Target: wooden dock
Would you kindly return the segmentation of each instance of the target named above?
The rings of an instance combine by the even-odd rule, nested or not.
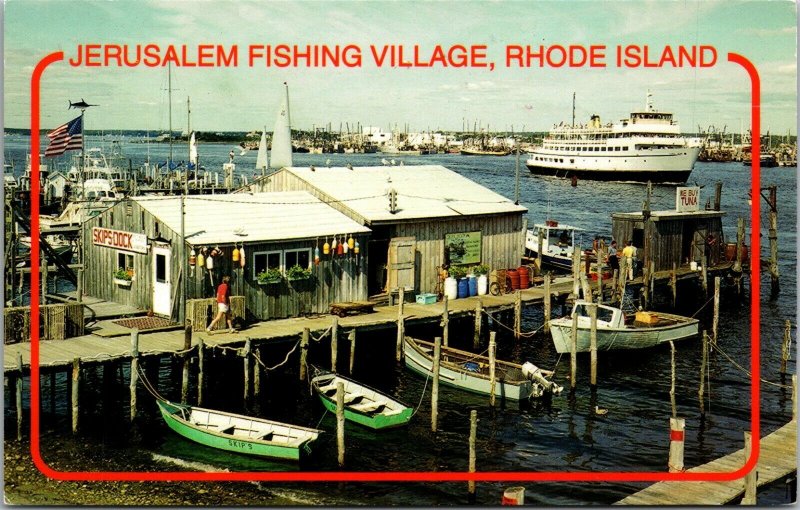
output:
[[[100,363],[115,359],[130,358],[130,336],[105,337],[91,334],[65,340],[40,342],[40,367],[45,368],[65,368],[71,366],[75,359],[80,359],[82,364]],[[255,347],[265,342],[284,341],[299,338],[305,328],[309,328],[313,335],[318,335],[331,327],[334,317],[329,314],[306,318],[291,318],[261,322],[250,325],[244,330],[231,334],[220,331],[212,335],[204,333],[194,333],[193,345],[202,336],[205,346],[243,344],[248,337]],[[515,294],[507,294],[499,296],[485,295],[448,301],[448,312],[450,319],[474,315],[479,299],[485,313],[496,313],[515,309]],[[374,313],[337,318],[339,331],[356,329],[360,331],[393,328],[398,322],[398,305],[375,308]],[[139,331],[139,355],[144,356],[160,355],[179,352],[184,349],[184,330],[152,332]],[[405,325],[437,323],[441,319],[443,311],[443,302],[426,305],[404,303]],[[4,369],[7,375],[18,371],[17,363],[18,355],[22,355],[23,369],[30,366],[30,342],[4,345]],[[542,303],[544,295],[543,286],[519,291],[523,307]],[[559,278],[551,286],[551,295],[556,296],[570,294],[573,284],[571,278]]]
[[[745,492],[744,478],[726,482],[660,482],[652,485],[617,502],[616,505],[648,506],[653,505],[687,506],[720,505],[728,503]],[[757,486],[767,485],[797,470],[796,444],[797,440],[796,419],[760,440],[761,449],[757,467],[758,478]],[[703,465],[687,470],[692,473],[705,472],[732,472],[742,467],[745,461],[743,449]]]

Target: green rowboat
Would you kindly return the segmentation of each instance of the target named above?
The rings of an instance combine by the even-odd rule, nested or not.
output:
[[[387,395],[347,378],[333,373],[323,372],[312,379],[311,383],[313,388],[319,396],[322,403],[327,410],[335,414],[336,410],[337,382],[343,382],[345,394],[344,401],[344,415],[345,419],[373,429],[384,429],[402,426],[408,423],[413,413],[413,409],[399,401]]]
[[[301,456],[310,453],[310,444],[317,439],[322,431],[273,421],[185,405],[176,404],[163,400],[157,400],[158,405],[163,418],[171,429],[186,438],[209,447],[250,455],[299,461]]]

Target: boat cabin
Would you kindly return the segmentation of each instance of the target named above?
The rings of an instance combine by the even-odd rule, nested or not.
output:
[[[625,328],[625,317],[621,309],[599,304],[597,306],[597,328]],[[591,327],[591,319],[587,301],[577,300],[574,305],[570,317],[578,316],[578,328],[586,329]]]
[[[526,250],[528,255],[532,257],[538,256],[539,250],[539,233],[542,232],[542,248],[543,262],[553,265],[567,268],[571,267],[572,259],[576,243],[575,234],[584,230],[580,228],[560,223],[553,220],[548,220],[543,224],[535,224],[533,228],[526,231]]]

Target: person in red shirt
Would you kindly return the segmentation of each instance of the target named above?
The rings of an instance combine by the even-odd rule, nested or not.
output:
[[[209,325],[206,329],[206,332],[210,334],[213,328],[220,320],[224,316],[225,316],[229,329],[229,333],[235,333],[232,323],[232,320],[230,308],[230,284],[229,286],[230,276],[224,276],[222,282],[218,287],[216,295],[218,307],[218,313],[214,320]]]

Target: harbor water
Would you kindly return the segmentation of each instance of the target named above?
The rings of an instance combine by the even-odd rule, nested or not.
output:
[[[579,356],[577,391],[569,392],[569,356],[558,356],[549,337],[541,333],[516,341],[506,328],[496,324],[499,358],[556,370],[555,381],[568,389],[551,399],[490,407],[488,399],[442,386],[439,395],[439,432],[430,432],[430,382],[394,362],[395,331],[360,335],[353,378],[395,395],[417,411],[407,428],[377,432],[347,424],[345,469],[351,471],[467,471],[468,461],[469,414],[472,409],[478,410],[477,463],[478,471],[589,472],[620,471],[666,471],[669,446],[671,354],[668,346],[630,353],[600,352],[597,390],[589,390],[589,357]],[[701,419],[698,400],[701,342],[696,339],[676,343],[676,396],[678,415],[686,419],[685,466],[701,465],[743,447],[743,432],[750,429],[750,281],[741,300],[730,287],[722,292],[719,349],[711,355],[705,419]],[[780,296],[769,299],[769,274],[765,270],[760,283],[761,430],[764,435],[785,424],[792,417],[791,376],[781,377],[779,371],[784,322],[796,317],[796,168],[763,168],[761,186],[778,186]],[[249,458],[199,447],[172,433],[158,418],[151,396],[144,394],[142,437],[126,434],[127,375],[104,386],[101,371],[89,369],[85,413],[103,413],[102,401],[117,403],[107,409],[112,427],[87,426],[83,432],[123,455],[132,449],[153,454],[153,470],[171,470],[170,463],[240,471],[297,470],[298,466]],[[315,471],[336,470],[335,417],[327,414],[305,384],[298,382],[296,354],[286,365],[267,373],[260,403],[246,410],[242,401],[241,358],[215,350],[208,372],[210,379],[206,407],[239,413],[245,412],[326,430],[314,458],[300,469]],[[610,240],[611,212],[640,211],[646,188],[643,184],[579,181],[575,187],[569,180],[530,176],[520,156],[519,202],[528,209],[529,226],[549,219],[583,228],[581,244],[589,247],[596,234]],[[297,483],[263,485],[267,490],[309,505],[463,505],[468,502],[466,483]],[[610,504],[647,485],[638,483],[478,483],[477,504],[498,505],[508,485],[526,485],[525,503],[539,505]],[[739,163],[697,163],[688,183],[701,186],[701,205],[713,196],[714,183],[723,182],[722,205],[726,241],[735,241],[737,217],[749,218],[750,168]],[[443,155],[393,157],[405,165],[440,164],[513,200],[515,190],[515,157]],[[49,385],[43,385],[44,430],[50,435],[69,435],[66,374],[58,374],[55,416],[49,411]],[[313,165],[323,173],[329,160],[331,165],[381,166],[382,154],[294,154],[294,166]],[[700,317],[703,329],[711,329],[711,306],[698,285],[681,287],[677,313]],[[135,168],[149,157],[154,161],[166,159],[167,145],[126,144],[124,150]],[[227,160],[231,144],[200,146],[201,165],[218,172]],[[179,370],[171,370],[165,358],[159,371],[159,389],[167,398],[180,399]],[[28,137],[5,137],[5,153],[19,172],[24,166]],[[652,210],[674,209],[675,185],[654,185]],[[473,338],[470,324],[456,324],[450,333],[451,345],[469,349]],[[264,352],[266,366],[280,364],[294,343],[267,346]],[[311,344],[310,360],[321,367],[329,366],[329,349],[325,341]],[[524,313],[522,331],[537,331],[542,324],[541,309],[531,307]],[[237,172],[253,177],[256,155],[254,150],[242,156],[236,151]],[[788,502],[785,487],[773,487],[759,495],[759,504]],[[766,215],[758,225],[764,257],[769,253]],[[431,336],[437,331],[427,326],[407,333]],[[13,409],[6,409],[6,431],[13,430]],[[556,305],[554,315],[564,312]]]

